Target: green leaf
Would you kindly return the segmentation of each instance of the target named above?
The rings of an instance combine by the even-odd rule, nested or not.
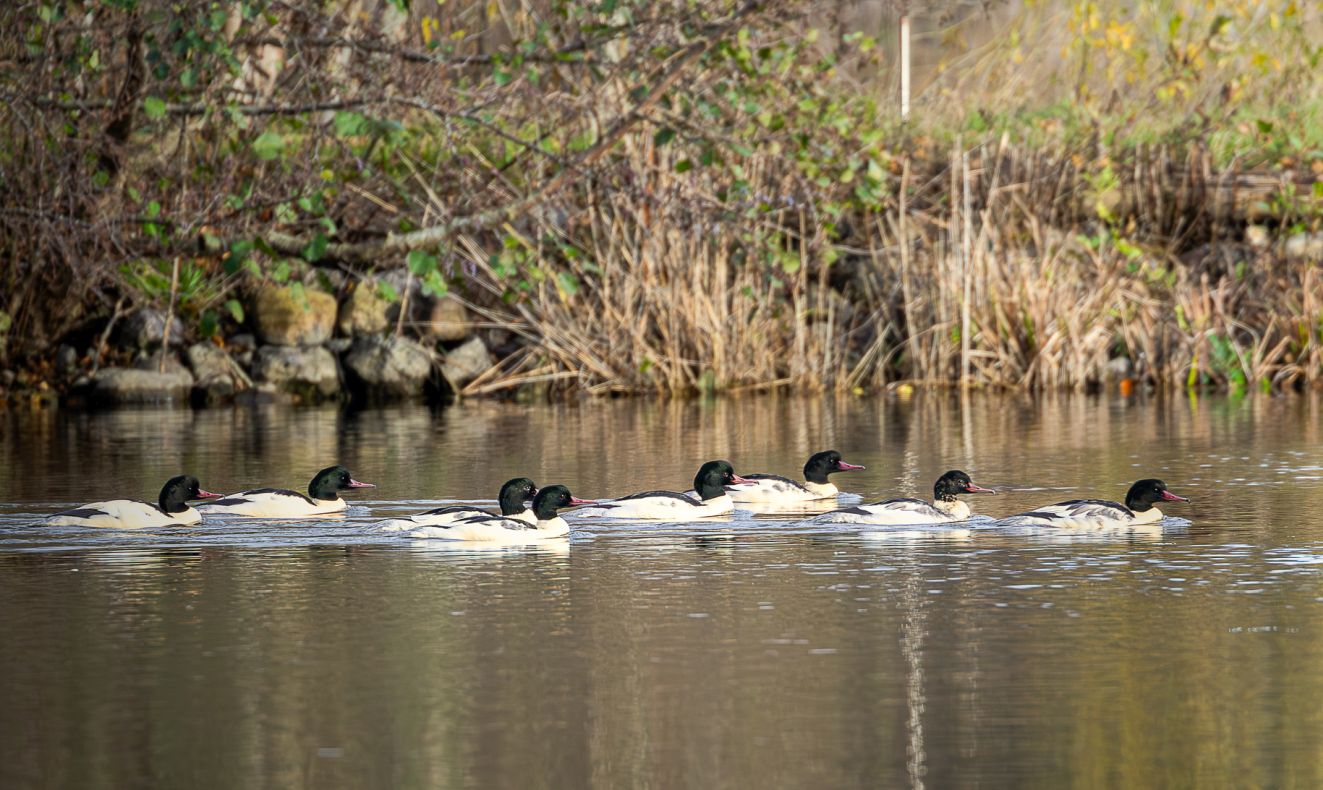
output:
[[[422,292],[426,295],[437,297],[444,296],[448,291],[448,286],[441,274],[439,270],[433,270],[422,280]]]
[[[272,160],[282,155],[285,150],[285,138],[277,132],[267,131],[252,142],[252,149],[255,155],[262,160]]]
[[[239,323],[243,323],[245,319],[245,314],[241,303],[236,299],[230,299],[225,304],[226,309],[234,320]]]
[[[567,295],[572,296],[577,294],[580,286],[577,278],[573,273],[567,272],[560,272],[557,276],[558,285],[561,291]]]
[[[324,256],[329,243],[327,237],[324,233],[318,232],[304,249],[301,254],[306,261],[313,262],[319,260]]]
[[[438,262],[435,256],[421,250],[414,250],[409,252],[406,258],[406,262],[411,272],[416,276],[420,277],[425,277],[432,272],[437,271]]]
[[[162,118],[166,114],[167,106],[166,102],[161,98],[153,96],[149,96],[144,99],[143,104],[144,113],[150,119],[154,120]]]
[[[678,161],[675,163],[674,168],[675,172],[680,173],[684,173],[690,171],[693,167],[692,161],[686,158]]]
[[[273,270],[271,275],[273,280],[278,283],[284,283],[288,281],[290,274],[290,264],[286,261],[280,261]]]
[[[380,281],[377,287],[377,291],[379,296],[386,301],[394,303],[399,301],[400,297],[398,291],[391,283],[384,281]]]
[[[672,141],[676,135],[676,130],[669,128],[662,128],[657,131],[654,136],[654,145],[658,147],[664,146]]]
[[[219,320],[215,311],[208,309],[203,312],[200,318],[199,325],[199,335],[203,338],[209,338],[213,336],[217,333],[219,326]]]
[[[1274,124],[1268,121],[1261,119],[1257,119],[1256,125],[1260,133],[1265,134],[1270,134],[1274,128]]]
[[[340,111],[335,114],[333,123],[336,134],[341,137],[348,137],[366,134],[370,126],[368,119],[360,113]]]

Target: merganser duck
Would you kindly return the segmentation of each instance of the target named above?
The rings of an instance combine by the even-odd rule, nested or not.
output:
[[[821,516],[816,520],[834,523],[851,523],[881,525],[910,525],[947,523],[967,520],[972,515],[969,506],[957,498],[958,494],[995,493],[995,491],[977,486],[964,471],[952,470],[943,474],[934,485],[934,501],[930,503],[916,498],[894,498],[871,504],[852,507],[834,511]]]
[[[702,464],[694,479],[694,487],[697,497],[671,491],[647,491],[626,496],[577,512],[580,517],[605,517],[627,519],[685,520],[730,514],[734,509],[734,503],[724,487],[749,481],[736,475],[730,463],[721,459]]]
[[[78,508],[55,514],[48,519],[47,524],[58,526],[78,526],[125,529],[134,529],[190,525],[199,523],[202,519],[199,511],[188,505],[187,501],[220,496],[201,489],[197,478],[187,475],[172,477],[162,488],[157,505],[135,500],[115,500],[91,503]]]
[[[355,481],[349,471],[342,466],[336,465],[319,471],[309,484],[307,496],[292,490],[268,488],[250,490],[228,495],[201,508],[204,513],[262,518],[301,518],[335,513],[346,510],[348,504],[337,495],[340,490],[376,487],[372,484]]]
[[[1154,504],[1161,501],[1191,502],[1189,499],[1170,492],[1163,481],[1156,479],[1144,479],[1136,482],[1129,488],[1124,505],[1113,501],[1091,499],[1071,500],[1041,507],[1032,511],[1011,516],[997,522],[998,526],[1022,526],[1064,528],[1120,528],[1156,523],[1165,516]]]
[[[833,472],[861,470],[866,467],[844,462],[837,450],[818,452],[809,458],[803,469],[805,482],[801,483],[787,478],[771,474],[745,474],[744,478],[754,482],[728,488],[731,499],[738,503],[764,502],[789,503],[834,498],[839,490],[827,477]]]
[[[538,492],[536,484],[528,478],[516,478],[508,481],[501,487],[498,497],[500,513],[468,505],[455,505],[438,508],[404,518],[392,519],[382,522],[379,526],[380,531],[407,531],[415,529],[422,525],[438,526],[452,524],[465,519],[483,517],[502,517],[513,518],[535,527],[538,520],[533,510],[524,506],[525,501],[534,497]]]
[[[592,500],[576,499],[565,485],[553,485],[542,488],[534,498],[532,509],[536,516],[535,526],[520,519],[511,517],[487,516],[473,517],[442,526],[422,526],[410,533],[409,537],[513,544],[562,537],[568,534],[569,526],[557,513],[557,509],[598,503]]]

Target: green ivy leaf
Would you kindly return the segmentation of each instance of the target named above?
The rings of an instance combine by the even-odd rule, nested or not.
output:
[[[321,259],[324,256],[329,243],[327,236],[323,233],[317,232],[312,239],[302,252],[303,258],[311,263]]]
[[[409,252],[406,258],[406,262],[411,272],[416,276],[422,278],[437,270],[438,263],[436,257],[422,250],[414,250]]]
[[[427,295],[439,298],[445,295],[448,291],[448,287],[439,270],[434,269],[423,278],[422,285],[422,292]]]
[[[559,289],[566,295],[573,296],[577,294],[580,286],[578,279],[573,273],[567,272],[559,272],[557,275],[557,281]]]
[[[167,104],[163,99],[153,96],[144,98],[143,105],[144,112],[148,119],[156,120],[165,116],[167,109]]]
[[[333,123],[336,134],[341,137],[358,136],[367,133],[370,126],[368,119],[360,113],[340,111],[335,114]]]
[[[285,139],[278,133],[271,131],[266,131],[252,142],[252,150],[259,159],[270,161],[280,156],[285,152]]]

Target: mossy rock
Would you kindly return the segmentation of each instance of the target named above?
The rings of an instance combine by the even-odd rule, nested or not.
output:
[[[258,336],[265,344],[283,346],[318,346],[331,338],[337,315],[337,304],[334,297],[326,293],[308,289],[281,288],[268,287],[260,290],[255,297],[253,312]]]

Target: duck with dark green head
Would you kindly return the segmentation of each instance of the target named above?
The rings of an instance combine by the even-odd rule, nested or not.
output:
[[[594,501],[577,499],[565,485],[551,485],[540,490],[534,498],[532,510],[536,521],[531,525],[521,519],[499,516],[482,516],[463,519],[448,525],[436,526],[416,525],[417,529],[409,533],[410,537],[513,545],[529,543],[568,536],[569,526],[557,511],[564,508],[598,504]]]
[[[703,463],[693,480],[696,496],[672,491],[650,491],[633,494],[578,511],[577,515],[584,517],[606,517],[610,518],[660,520],[683,522],[706,517],[726,515],[734,511],[734,504],[725,487],[752,481],[736,475],[731,464],[723,459]]]
[[[372,484],[356,481],[345,467],[337,465],[319,471],[310,482],[307,495],[289,489],[264,488],[249,490],[226,496],[201,508],[204,513],[259,518],[304,518],[339,513],[347,508],[347,502],[338,495],[340,491],[376,487]]]
[[[1124,504],[1109,500],[1091,499],[1070,500],[1044,506],[1000,520],[999,525],[1005,526],[1080,529],[1121,529],[1159,523],[1165,516],[1155,505],[1160,502],[1177,502],[1190,503],[1189,499],[1169,491],[1163,480],[1150,478],[1137,481],[1129,488]]]
[[[745,479],[753,480],[752,484],[734,486],[729,491],[732,499],[737,503],[791,504],[826,499],[834,499],[839,492],[828,476],[837,472],[864,470],[864,466],[852,464],[843,460],[841,454],[834,450],[827,450],[812,455],[803,467],[804,478],[803,482],[772,474],[760,473],[742,475]]]
[[[538,487],[531,479],[520,477],[509,480],[503,484],[498,495],[500,514],[471,505],[450,505],[401,518],[391,519],[378,524],[379,531],[390,532],[410,531],[422,526],[443,526],[453,524],[465,519],[481,517],[500,517],[517,519],[535,527],[537,518],[533,510],[524,504],[538,493]]]
[[[91,503],[78,508],[58,513],[48,519],[47,524],[58,526],[77,526],[122,529],[133,529],[189,525],[200,523],[201,517],[199,511],[188,504],[190,500],[209,498],[219,496],[201,489],[198,479],[190,475],[179,475],[165,482],[156,504],[141,501],[122,499]]]

